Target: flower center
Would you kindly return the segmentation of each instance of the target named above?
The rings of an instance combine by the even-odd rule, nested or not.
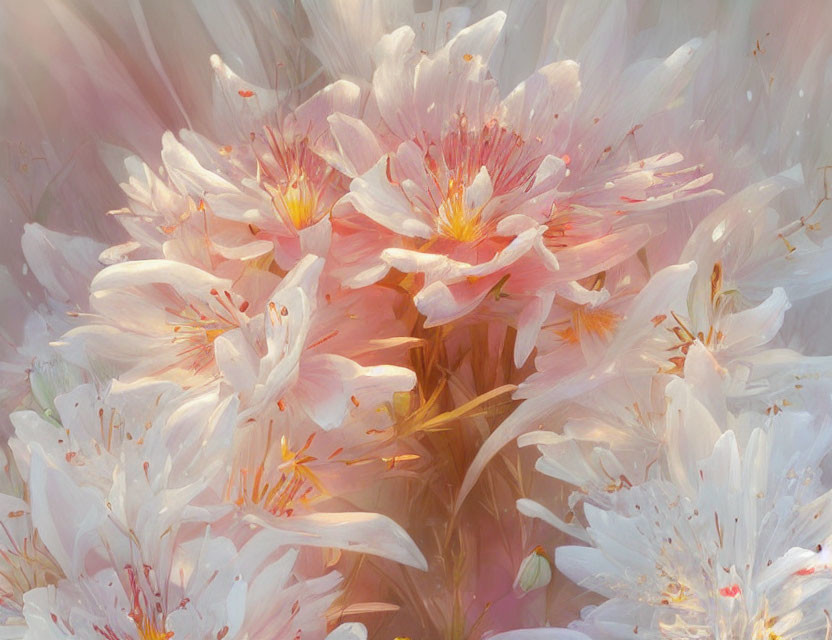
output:
[[[172,342],[182,347],[178,355],[182,362],[189,363],[196,372],[213,363],[213,345],[216,339],[227,331],[237,328],[239,324],[237,313],[244,313],[250,304],[245,300],[241,302],[229,292],[212,289],[210,293],[216,302],[216,309],[205,303],[183,301],[182,309],[165,308],[170,315],[173,335]]]
[[[313,224],[316,220],[318,209],[318,193],[307,176],[302,172],[293,178],[284,188],[277,188],[267,184],[266,187],[272,197],[273,204],[277,210],[283,213],[296,229],[300,230]]]
[[[147,618],[143,618],[140,622],[136,620],[136,624],[139,634],[140,640],[168,640],[174,636],[174,632],[169,632],[159,631],[153,622]]]
[[[202,369],[213,361],[213,344],[218,337],[234,326],[220,326],[215,322],[207,320],[193,320],[189,322],[174,325],[172,329],[173,333],[172,343],[182,346],[182,350],[178,354],[184,364],[188,364],[196,371]]]
[[[555,331],[557,335],[566,342],[572,344],[580,343],[582,335],[594,335],[600,338],[606,338],[614,331],[620,318],[616,313],[601,308],[593,309],[580,307],[573,311],[570,325],[564,329]]]
[[[164,620],[161,624],[161,629],[157,624],[154,616],[148,616],[146,611],[153,611],[153,607],[141,584],[141,576],[143,575],[146,589],[151,586],[151,568],[145,564],[143,573],[139,574],[132,565],[126,565],[125,569],[128,576],[130,594],[132,602],[132,608],[128,615],[135,624],[138,632],[139,640],[168,640],[174,636],[173,632],[164,631]],[[157,606],[161,616],[161,607]]]
[[[301,506],[325,493],[324,487],[308,465],[318,459],[307,453],[314,440],[314,433],[297,452],[291,450],[285,437],[281,438],[279,451],[272,447],[272,426],[271,422],[268,429],[268,439],[261,459],[251,465],[239,466],[236,473],[232,473],[226,489],[226,500],[241,506],[257,507],[274,515],[290,517],[297,506]]]
[[[664,592],[663,591],[664,600],[668,603],[679,603],[684,602],[689,599],[691,593],[690,588],[680,582],[676,581],[668,584]]]
[[[465,188],[461,182],[450,179],[447,196],[439,208],[438,214],[439,222],[439,229],[442,234],[461,242],[471,242],[478,239],[482,233],[481,210],[469,211],[465,203]]]
[[[3,532],[8,540],[8,545],[0,549],[0,612],[7,610],[19,615],[22,610],[24,594],[31,589],[55,584],[64,577],[62,570],[43,545],[36,529],[31,536],[24,539],[20,546],[7,532]],[[7,513],[9,519],[27,517],[23,510]]]
[[[223,328],[218,328],[216,329],[205,329],[205,333],[206,339],[209,344],[213,344],[217,337],[223,334],[227,330]]]
[[[264,132],[269,154],[258,156],[258,175],[261,187],[270,195],[275,215],[298,230],[314,225],[330,207],[340,193],[339,174],[314,152],[307,137],[286,135],[281,131],[266,127]],[[338,187],[338,194],[333,193],[333,187]]]

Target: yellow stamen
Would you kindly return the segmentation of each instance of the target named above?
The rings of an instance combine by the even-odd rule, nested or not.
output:
[[[277,516],[291,516],[297,506],[306,504],[325,495],[325,490],[321,482],[307,465],[316,461],[316,457],[306,454],[314,438],[310,437],[302,447],[295,452],[291,449],[285,436],[280,440],[280,457],[282,461],[269,460],[272,424],[269,424],[269,437],[262,460],[253,466],[253,475],[247,467],[240,468],[229,478],[226,499],[240,506],[247,505],[256,506]],[[235,498],[231,492],[236,484],[237,494]]]
[[[144,616],[141,621],[136,623],[139,634],[139,640],[168,640],[174,637],[174,633],[172,632],[159,631],[151,620]]]
[[[479,210],[467,212],[465,204],[465,189],[461,182],[450,179],[447,197],[440,207],[439,214],[439,228],[442,233],[461,242],[471,242],[481,237],[481,214]]]
[[[206,329],[205,331],[207,342],[212,345],[216,338],[223,334],[227,329]]]
[[[316,222],[318,211],[318,194],[306,176],[302,173],[292,179],[284,189],[278,189],[268,184],[264,185],[272,196],[273,204],[283,210],[295,228],[299,230],[307,227]]]

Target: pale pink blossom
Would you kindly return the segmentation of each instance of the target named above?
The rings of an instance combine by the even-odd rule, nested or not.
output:
[[[358,0],[235,3],[52,0],[0,5],[0,218],[0,636],[19,639],[162,640],[587,639],[725,637],[793,640],[830,636],[830,392],[830,159],[832,119],[830,8],[822,3],[658,3]]]
[[[434,55],[415,51],[413,29],[404,27],[383,38],[375,48],[377,67],[373,79],[373,93],[382,122],[379,135],[340,116],[331,117],[334,137],[350,132],[352,145],[340,145],[347,158],[375,147],[390,151],[351,183],[350,194],[342,201],[396,235],[378,238],[378,260],[350,281],[359,285],[378,279],[390,268],[424,275],[424,284],[414,297],[429,326],[455,320],[472,311],[493,291],[526,301],[518,315],[518,365],[525,360],[555,295],[575,297],[573,282],[614,265],[638,250],[654,232],[642,213],[699,193],[711,178],[696,169],[668,169],[682,160],[681,154],[668,153],[615,165],[602,154],[599,165],[577,171],[571,156],[588,166],[584,142],[573,132],[581,116],[576,110],[581,90],[578,65],[567,60],[542,67],[501,100],[499,86],[487,69],[506,17],[499,12],[460,32]],[[699,46],[693,42],[686,51],[680,50],[667,64],[672,69]],[[352,165],[367,164],[357,158]]]

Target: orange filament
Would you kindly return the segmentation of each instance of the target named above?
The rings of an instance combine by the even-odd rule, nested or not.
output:
[[[152,611],[151,604],[140,585],[140,576],[131,565],[127,565],[125,569],[127,573],[132,600],[132,608],[128,615],[136,625],[140,640],[168,640],[174,636],[173,632],[164,631],[164,620],[159,626],[154,617],[149,617],[145,611]],[[144,565],[144,579],[149,587],[150,581],[150,566]]]
[[[308,465],[318,459],[306,453],[314,441],[314,433],[298,451],[291,451],[285,436],[280,439],[280,459],[276,461],[270,458],[271,447],[267,443],[266,452],[251,474],[248,467],[242,467],[229,480],[225,498],[232,501],[239,506],[256,506],[276,516],[291,516],[298,504],[306,504],[312,499],[325,493],[323,486]],[[236,499],[231,497],[233,484],[237,484]],[[269,425],[269,443],[271,439],[272,425]]]
[[[582,335],[594,335],[600,338],[607,338],[615,329],[620,318],[618,314],[601,308],[593,309],[579,307],[573,311],[570,326],[555,332],[565,342],[572,344],[580,343]]]
[[[55,584],[64,577],[63,572],[41,541],[37,530],[29,537],[24,538],[22,543],[15,542],[5,525],[0,523],[3,535],[12,543],[0,551],[0,598],[4,606],[22,610],[24,594],[31,589]],[[8,512],[8,518],[17,518],[26,514],[22,511]]]
[[[213,288],[210,293],[222,308],[216,311],[205,306],[201,310],[192,303],[186,305],[180,310],[167,307],[166,311],[175,318],[172,328],[173,336],[172,342],[182,344],[184,348],[178,355],[184,360],[191,360],[191,367],[197,372],[213,362],[213,344],[220,335],[238,326],[236,318],[237,310],[230,292],[223,291],[224,297]],[[247,307],[247,303],[243,302],[240,306]]]

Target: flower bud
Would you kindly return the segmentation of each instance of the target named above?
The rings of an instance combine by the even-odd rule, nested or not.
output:
[[[541,546],[537,546],[523,561],[519,569],[513,586],[520,589],[525,593],[544,587],[549,584],[552,576],[551,564],[545,552]]]

